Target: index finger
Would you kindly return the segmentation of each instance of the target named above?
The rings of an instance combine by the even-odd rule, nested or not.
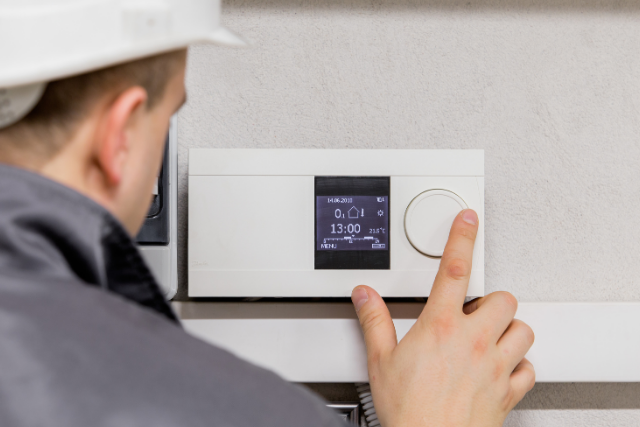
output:
[[[473,250],[478,228],[478,216],[472,209],[466,209],[459,213],[453,222],[447,243],[445,247],[438,271],[426,307],[430,311],[456,311],[462,313],[462,309],[468,288],[472,265]]]

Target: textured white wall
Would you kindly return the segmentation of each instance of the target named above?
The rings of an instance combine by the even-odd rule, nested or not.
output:
[[[190,52],[188,80],[189,102],[179,116],[180,171],[180,235],[186,237],[187,149],[193,147],[432,148],[482,148],[486,150],[486,291],[506,289],[523,301],[640,301],[640,2],[559,1],[553,2],[501,1],[345,1],[233,0],[224,8],[225,23],[254,42],[254,48],[243,50],[195,47]],[[554,405],[541,394],[526,404],[535,408],[513,414],[508,426],[603,425],[640,425],[640,386],[618,395],[623,404],[614,411],[589,411],[589,404],[580,402],[599,390],[580,385],[566,392],[579,403],[570,412],[543,409]],[[184,297],[186,243],[181,239],[181,297]]]
[[[526,426],[547,427],[636,427],[640,424],[640,411],[634,410],[600,410],[580,411],[576,410],[556,411],[540,410],[538,411],[526,410],[520,411],[513,411],[508,417],[503,427],[522,427]]]

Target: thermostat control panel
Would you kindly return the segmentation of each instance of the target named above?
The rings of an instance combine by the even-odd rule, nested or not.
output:
[[[383,297],[428,297],[453,220],[462,209],[472,208],[479,214],[480,226],[474,252],[472,273],[468,296],[473,297],[484,295],[484,181],[483,152],[479,150],[365,150],[191,149],[189,171],[189,291],[190,297],[348,297],[355,286],[365,284],[374,287]]]

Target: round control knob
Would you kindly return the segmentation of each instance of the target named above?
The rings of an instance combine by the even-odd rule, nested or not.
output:
[[[405,233],[410,243],[418,252],[431,257],[441,257],[448,238],[452,222],[460,211],[469,208],[463,199],[451,191],[440,189],[423,191],[411,201],[406,210],[404,221]]]

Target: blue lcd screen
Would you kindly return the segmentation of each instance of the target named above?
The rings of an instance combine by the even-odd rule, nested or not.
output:
[[[389,249],[389,201],[387,196],[316,196],[316,250],[321,251],[383,251]]]

